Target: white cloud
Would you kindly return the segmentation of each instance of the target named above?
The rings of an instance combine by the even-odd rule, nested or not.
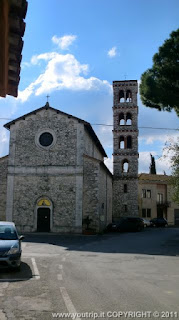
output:
[[[66,89],[75,91],[79,90],[83,90],[87,91],[92,90],[100,90],[104,89],[109,91],[111,94],[112,88],[108,81],[99,79],[95,77],[86,78],[87,73],[89,68],[87,64],[82,64],[76,59],[74,55],[70,54],[60,54],[56,52],[51,52],[38,55],[32,57],[31,62],[33,64],[38,64],[41,60],[47,62],[47,64],[44,73],[40,74],[38,78],[33,82],[25,89],[23,91],[19,91],[18,99],[23,102],[27,101],[28,99],[33,93],[37,96],[44,93],[53,91],[58,90]]]
[[[157,174],[163,174],[165,170],[165,172],[170,175],[171,173],[171,164],[170,157],[166,157],[165,152],[165,151],[162,152],[162,156],[158,158],[157,159],[157,155],[155,151],[150,151],[152,152],[140,152],[139,155],[139,172],[148,173],[150,169],[149,169],[151,161],[150,154],[151,154],[155,157],[155,161]]]
[[[115,57],[117,54],[117,48],[116,47],[112,47],[108,52],[108,56],[111,58]]]
[[[58,45],[59,48],[63,50],[68,50],[69,46],[76,40],[77,36],[75,35],[65,35],[62,37],[57,37],[55,34],[52,38],[52,42]]]

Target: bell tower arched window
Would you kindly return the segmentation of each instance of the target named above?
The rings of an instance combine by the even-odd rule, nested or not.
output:
[[[132,102],[132,95],[131,90],[127,90],[126,95],[126,102]]]
[[[125,125],[125,122],[124,113],[120,113],[119,116],[119,125]]]
[[[121,89],[119,92],[119,101],[120,103],[125,102],[124,93],[123,89],[122,91]]]
[[[131,113],[128,112],[126,116],[126,125],[132,125],[132,117]]]
[[[120,149],[124,149],[125,147],[125,145],[124,136],[120,136],[119,141],[119,147]]]
[[[129,164],[127,159],[124,159],[122,163],[122,171],[123,173],[127,173],[129,170]]]
[[[131,136],[127,136],[127,149],[131,149],[132,147],[132,137]]]

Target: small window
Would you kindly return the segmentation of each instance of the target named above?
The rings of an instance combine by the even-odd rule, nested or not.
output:
[[[126,203],[124,206],[124,211],[127,212],[128,210]]]
[[[131,113],[127,113],[126,118],[126,125],[132,125],[132,117]]]
[[[132,94],[130,90],[127,90],[126,95],[126,102],[132,102]]]
[[[132,137],[131,136],[127,136],[127,148],[130,149],[132,148]]]
[[[125,122],[124,113],[120,113],[119,116],[119,125],[125,125]]]
[[[120,149],[124,149],[125,148],[124,137],[125,136],[120,136],[119,141],[119,147]]]
[[[147,217],[150,218],[151,216],[151,209],[149,209],[151,208],[147,209]]]
[[[124,193],[127,193],[127,184],[124,184]]]
[[[157,195],[157,202],[159,203],[163,203],[163,194],[159,193]]]
[[[122,90],[120,90],[119,95],[119,101],[120,103],[125,102],[124,95],[124,91]]]
[[[142,198],[146,198],[146,189],[142,189]]]
[[[42,145],[44,147],[46,147],[50,146],[53,142],[53,135],[49,132],[45,132],[41,134],[39,138],[39,142],[41,146]]]
[[[146,198],[151,198],[151,190],[147,190],[146,196],[148,197]]]
[[[146,209],[142,209],[142,217],[144,217],[145,219],[146,215]]]
[[[129,167],[128,160],[125,159],[123,162],[122,167],[122,172],[127,173],[129,171]]]

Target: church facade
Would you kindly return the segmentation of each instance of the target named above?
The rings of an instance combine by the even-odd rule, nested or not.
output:
[[[24,232],[65,232],[80,233],[87,228],[85,221],[86,218],[90,220],[90,228],[98,232],[104,229],[105,226],[112,221],[112,175],[105,165],[103,158],[107,156],[98,138],[89,123],[53,108],[47,102],[45,106],[10,122],[5,125],[6,129],[10,130],[10,140],[9,155],[0,159],[0,220],[14,221],[19,231]]]

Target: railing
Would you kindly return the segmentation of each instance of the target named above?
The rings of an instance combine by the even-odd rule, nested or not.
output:
[[[165,201],[162,202],[158,201],[157,202],[157,207],[164,208],[170,207],[171,202]]]

